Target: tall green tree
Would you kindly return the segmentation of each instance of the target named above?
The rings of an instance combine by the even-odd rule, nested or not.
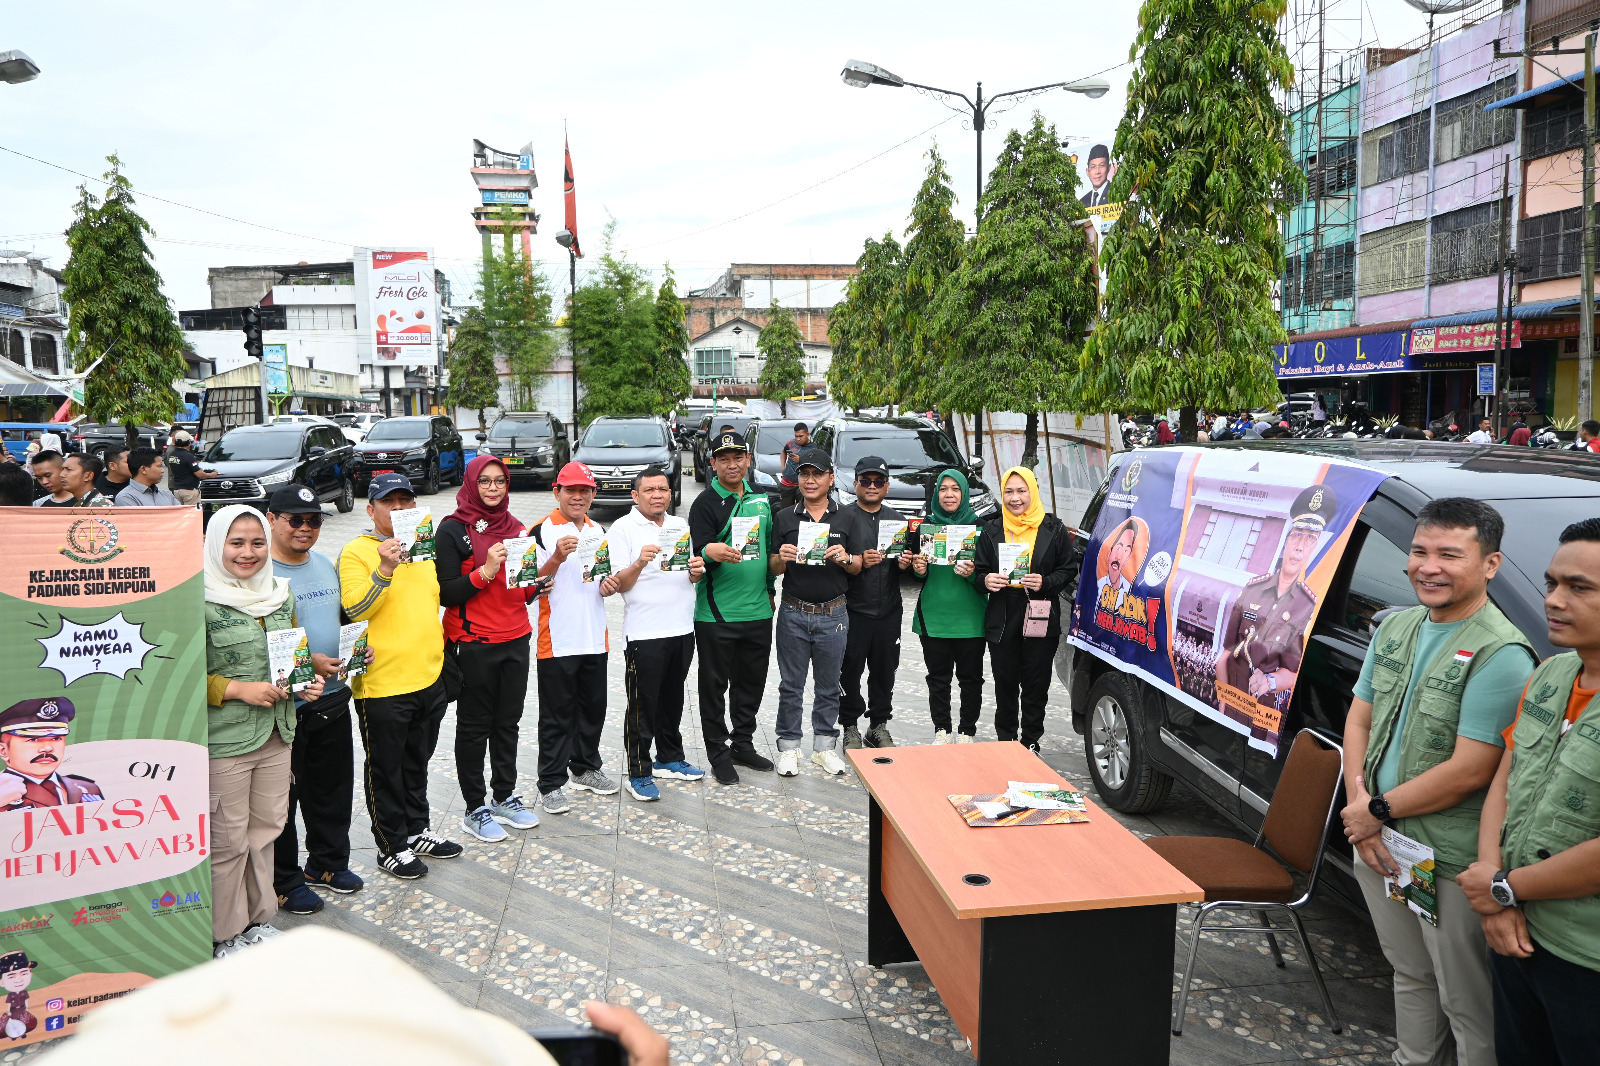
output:
[[[765,361],[758,382],[763,399],[780,402],[780,413],[787,418],[786,400],[803,392],[805,382],[805,370],[801,359],[803,338],[791,313],[774,301],[769,309],[767,325],[762,328],[756,345]]]
[[[496,361],[493,336],[482,307],[467,309],[456,329],[446,364],[449,375],[446,402],[453,406],[477,411],[479,432],[487,432],[485,409],[498,406],[500,379]]]
[[[895,343],[902,334],[893,327],[893,309],[897,295],[903,284],[902,248],[890,232],[880,241],[868,238],[856,263],[859,273],[849,281],[846,298],[835,307],[830,318],[829,335],[833,353],[828,375],[829,390],[836,402],[853,409],[884,404],[895,400]]]
[[[1036,113],[1028,133],[1009,132],[984,191],[981,226],[958,266],[946,279],[931,313],[932,330],[946,338],[941,393],[954,410],[973,415],[983,410],[1023,412],[1027,415],[1023,465],[1036,464],[1038,414],[1065,395],[1084,336],[1096,313],[1098,295],[1092,253],[1082,221],[1087,213],[1077,197],[1078,179],[1074,162],[1061,149],[1056,129]]]
[[[669,415],[691,394],[692,386],[687,360],[689,337],[684,306],[675,289],[675,277],[669,265],[665,269],[662,283],[657,293],[654,314],[657,344],[653,381],[657,392],[657,400],[653,410],[656,414]]]
[[[130,448],[136,443],[138,424],[172,420],[179,408],[181,398],[171,385],[185,376],[184,340],[169,300],[161,293],[161,278],[152,263],[146,238],[154,233],[134,207],[132,184],[121,172],[121,162],[115,154],[108,156],[107,188],[100,199],[80,185],[72,223],[65,234],[70,255],[63,272],[63,298],[69,308],[68,344],[77,365],[85,367],[106,355],[84,383],[85,410],[90,419],[105,424],[123,423]]]
[[[895,346],[895,400],[919,408],[950,408],[941,392],[939,373],[947,358],[943,347],[948,335],[932,325],[932,308],[947,277],[960,265],[966,239],[964,223],[954,213],[956,198],[945,163],[935,146],[929,150],[926,174],[912,205],[902,257],[901,285],[893,309],[893,327],[903,339]]]
[[[512,409],[526,410],[535,407],[559,348],[559,339],[553,331],[552,314],[553,297],[548,279],[540,267],[523,253],[517,229],[511,224],[517,220],[507,205],[494,216],[501,222],[497,240],[491,240],[486,258],[481,265],[478,294],[484,323],[495,354],[510,376]]]
[[[1118,127],[1113,155],[1121,161],[1112,189],[1113,200],[1134,200],[1108,235],[1101,261],[1108,274],[1105,318],[1080,357],[1075,411],[1180,409],[1180,439],[1194,440],[1197,408],[1233,410],[1270,402],[1280,395],[1270,364],[1270,348],[1285,336],[1272,302],[1272,284],[1281,274],[1284,254],[1278,219],[1301,199],[1304,179],[1287,150],[1287,120],[1273,97],[1292,83],[1293,65],[1274,27],[1285,11],[1285,0],[1144,0],[1131,56],[1138,64],[1128,86],[1126,113]]]
[[[579,378],[586,391],[578,414],[583,425],[602,415],[643,414],[654,412],[660,400],[653,377],[659,350],[655,295],[645,271],[614,249],[615,221],[608,224],[604,233],[605,251],[600,258],[598,275],[577,287],[571,319],[574,351],[578,359]]]

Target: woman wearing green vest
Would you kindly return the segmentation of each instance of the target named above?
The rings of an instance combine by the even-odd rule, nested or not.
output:
[[[290,756],[297,717],[291,692],[270,682],[267,632],[295,627],[295,605],[288,579],[273,577],[267,529],[259,512],[243,504],[223,508],[211,518],[205,540],[204,574],[210,765],[210,834],[214,957],[223,957],[281,932],[269,923],[278,910],[274,882],[274,845],[285,824],[290,780]],[[299,695],[308,701],[320,697],[324,681],[318,676]]]
[[[1489,946],[1494,998],[1495,1043],[1499,1066],[1600,1062],[1600,1057],[1600,910],[1600,518],[1568,525],[1547,571],[1546,617],[1549,643],[1569,650],[1545,660],[1527,682],[1514,723],[1505,731],[1506,749],[1484,805],[1477,859],[1458,880],[1480,921]]]
[[[931,565],[926,551],[912,555],[912,569],[926,580],[913,615],[913,631],[920,636],[926,666],[930,711],[935,730],[935,744],[973,741],[982,705],[984,640],[985,597],[975,585],[973,561],[965,560],[953,566]],[[919,529],[923,543],[928,544],[938,527],[946,525],[982,525],[970,504],[970,487],[964,475],[953,468],[942,471],[926,518]],[[961,699],[958,733],[952,736],[952,672],[959,683]]]

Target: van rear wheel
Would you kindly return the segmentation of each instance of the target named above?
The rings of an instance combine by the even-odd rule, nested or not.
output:
[[[1170,795],[1173,779],[1152,764],[1145,753],[1143,736],[1136,719],[1142,705],[1135,682],[1117,671],[1107,671],[1094,681],[1088,695],[1089,712],[1085,742],[1085,752],[1089,773],[1101,798],[1108,806],[1125,813],[1146,813],[1159,809]]]

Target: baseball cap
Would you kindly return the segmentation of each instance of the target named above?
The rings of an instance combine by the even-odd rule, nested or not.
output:
[[[415,496],[414,487],[406,475],[393,472],[377,474],[371,481],[368,493],[369,500],[375,502],[394,492],[403,492]]]
[[[864,457],[856,463],[855,474],[858,479],[865,473],[878,473],[887,477],[889,472],[886,462],[883,458],[874,455]]]
[[[833,466],[828,454],[819,448],[809,447],[800,453],[797,462],[797,470],[806,467],[811,467],[822,472],[832,473]]]
[[[557,486],[580,486],[596,488],[597,484],[590,469],[586,464],[576,461],[570,461],[563,467],[554,483]]]
[[[312,490],[304,486],[291,484],[279,487],[272,493],[268,503],[268,511],[277,514],[322,513],[321,504]]]
[[[172,438],[174,442],[182,444],[192,443],[193,437],[187,431],[179,430],[172,434]]]
[[[737,432],[729,430],[717,435],[710,454],[715,455],[723,451],[736,450],[745,450],[747,446],[744,438]]]

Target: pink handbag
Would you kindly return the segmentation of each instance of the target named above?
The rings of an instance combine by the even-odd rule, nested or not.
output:
[[[1022,632],[1024,637],[1041,638],[1047,636],[1052,604],[1049,599],[1031,599],[1027,600],[1027,608]]]

